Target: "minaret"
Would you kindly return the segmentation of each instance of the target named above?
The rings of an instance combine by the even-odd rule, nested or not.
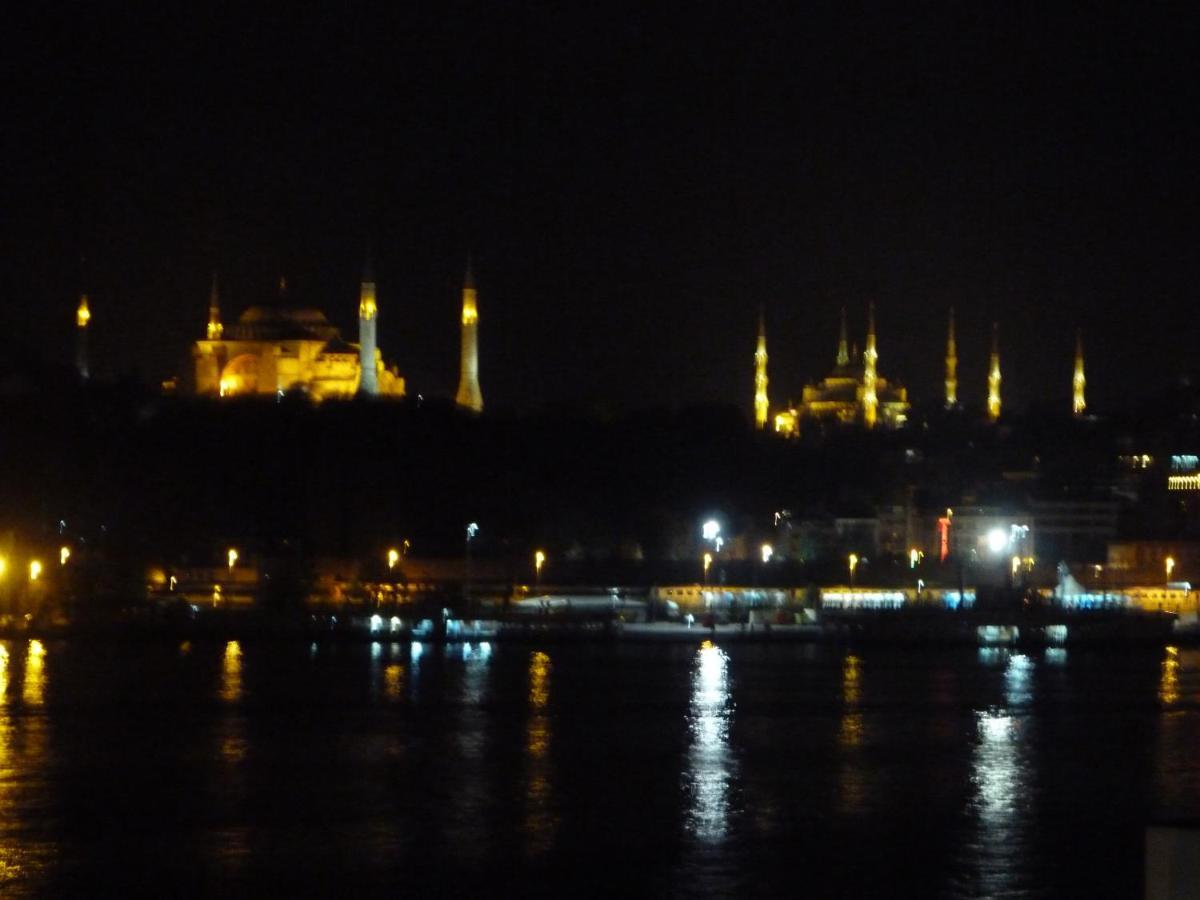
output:
[[[455,402],[459,406],[480,414],[483,408],[483,401],[478,380],[478,351],[477,330],[478,324],[477,295],[471,262],[469,258],[462,291],[462,321],[460,378]]]
[[[1000,394],[1001,382],[1000,357],[998,339],[998,324],[993,322],[992,333],[992,345],[989,368],[988,383],[987,413],[989,421],[994,422],[998,420],[1001,412],[1001,398]]]
[[[864,365],[862,402],[863,408],[863,420],[866,428],[871,429],[876,426],[878,404],[877,393],[877,359],[874,314],[874,306],[872,302],[868,308],[868,316],[867,333],[863,361]]]
[[[949,313],[949,320],[945,362],[945,405],[947,409],[953,409],[957,404],[957,359],[954,310],[951,306]]]
[[[369,254],[364,269],[360,290],[360,301],[358,313],[359,340],[360,389],[364,393],[373,396],[378,395],[379,389],[376,363],[377,323],[376,286]]]
[[[1086,408],[1085,393],[1086,381],[1084,371],[1084,357],[1081,331],[1077,330],[1073,382],[1073,414],[1078,417],[1084,415]]]
[[[847,346],[846,309],[842,306],[841,313],[839,339],[836,361],[836,365],[841,366],[848,364],[849,360],[849,356]]]
[[[223,335],[223,326],[220,319],[219,296],[217,275],[214,271],[212,282],[209,301],[208,322],[206,330],[207,339],[211,341],[220,340]]]
[[[757,346],[754,357],[755,365],[755,391],[754,398],[755,422],[757,430],[764,430],[767,426],[769,413],[767,364],[768,360],[765,329],[765,316],[763,310],[760,306],[759,317],[759,328]]]
[[[77,335],[76,350],[76,365],[80,378],[86,382],[90,376],[89,367],[87,334],[91,316],[89,307],[87,294],[83,293],[80,297],[80,301],[76,313]]]

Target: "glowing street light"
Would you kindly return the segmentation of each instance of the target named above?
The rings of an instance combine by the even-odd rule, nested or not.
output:
[[[1014,555],[1011,560],[1011,573],[1014,578],[1017,576],[1021,566],[1021,557],[1017,555]]]
[[[62,546],[59,551],[60,565],[65,566],[71,555],[70,547]]]
[[[708,573],[713,561],[713,557],[711,553],[706,552],[703,556],[703,566],[704,582],[707,587],[708,581]]]
[[[29,565],[29,577],[31,582],[36,582],[42,573],[43,569],[42,563],[37,560],[32,560]]]
[[[0,578],[3,578],[5,576],[7,568],[7,561],[4,557],[0,557]]]
[[[910,569],[915,569],[923,557],[923,553],[917,548],[911,548],[909,552],[909,559]]]
[[[239,558],[239,554],[237,550],[231,547],[227,552],[227,558],[228,568],[231,572]]]
[[[535,583],[540,583],[540,574],[543,566],[546,560],[546,554],[540,549],[534,553],[535,579]]]
[[[764,565],[768,564],[774,553],[772,545],[768,543],[764,543],[761,547],[761,558]]]
[[[848,564],[850,584],[853,588],[855,573],[860,560],[857,554],[851,552],[848,557]]]
[[[705,541],[716,541],[720,534],[721,529],[718,521],[714,519],[705,521],[702,527],[702,536]]]
[[[1171,556],[1167,556],[1164,562],[1165,566],[1166,577],[1169,582],[1173,571],[1175,567],[1175,559]]]
[[[398,550],[394,548],[390,548],[387,552],[387,563],[389,570],[394,569],[400,557],[400,554]]]
[[[998,527],[992,529],[987,533],[986,538],[987,547],[991,553],[998,555],[1002,553],[1007,547],[1009,543],[1009,534],[1003,529]]]

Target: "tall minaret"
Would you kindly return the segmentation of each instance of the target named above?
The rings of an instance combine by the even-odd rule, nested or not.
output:
[[[207,339],[211,341],[220,340],[223,335],[223,326],[220,319],[219,296],[217,275],[214,271],[213,275],[209,301],[208,322],[206,330]]]
[[[945,405],[947,409],[953,409],[957,404],[957,360],[955,326],[954,308],[950,307],[945,364]]]
[[[1086,410],[1085,392],[1086,382],[1084,371],[1084,357],[1081,331],[1077,329],[1073,383],[1073,412],[1075,416],[1082,416]]]
[[[455,401],[457,405],[477,413],[483,410],[483,401],[478,379],[478,351],[477,330],[478,324],[477,295],[471,262],[469,258],[462,291],[462,322],[460,378]]]
[[[759,317],[759,327],[756,351],[754,356],[755,366],[755,391],[754,398],[755,422],[757,430],[764,430],[767,426],[769,413],[767,364],[768,360],[765,329],[765,315],[763,310],[760,306]]]
[[[88,302],[88,295],[82,292],[76,314],[77,335],[76,346],[76,367],[80,377],[84,382],[90,378],[87,334],[91,315]]]
[[[998,324],[993,322],[992,333],[992,345],[989,368],[988,384],[987,412],[989,421],[994,422],[998,420],[1001,412],[1001,398],[1000,394],[1001,380],[1000,359],[998,337]]]
[[[841,366],[848,364],[849,359],[847,339],[846,310],[843,306],[841,310],[839,340],[836,361],[836,365]]]
[[[358,314],[359,340],[360,388],[363,393],[374,396],[379,393],[378,376],[376,365],[377,321],[376,286],[369,254],[364,269],[360,290],[360,301]]]
[[[864,425],[869,429],[875,428],[878,407],[877,390],[877,357],[874,312],[874,304],[870,303],[868,309],[868,317],[866,341],[863,357],[864,368],[862,401]]]

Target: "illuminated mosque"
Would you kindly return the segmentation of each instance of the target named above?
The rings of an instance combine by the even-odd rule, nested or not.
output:
[[[358,311],[358,343],[348,343],[320,309],[293,304],[288,296],[286,280],[281,278],[277,298],[250,306],[228,327],[221,322],[220,300],[215,276],[210,296],[205,338],[193,343],[194,389],[197,395],[225,397],[300,393],[316,401],[351,398],[359,394],[392,398],[404,398],[407,384],[395,365],[387,365],[377,343],[378,306],[375,279],[368,264],[361,281]],[[482,412],[483,401],[478,382],[477,330],[478,312],[474,278],[469,264],[463,288],[462,346],[457,404],[473,412]]]
[[[805,423],[838,424],[860,424],[867,428],[877,427],[898,428],[906,421],[909,408],[906,389],[878,375],[873,303],[869,308],[865,346],[861,354],[848,346],[845,312],[843,308],[835,368],[820,382],[804,386],[800,402],[776,414],[774,421],[775,431],[786,436],[797,436]],[[762,371],[756,370],[756,424],[765,429],[767,420],[765,335],[760,321],[760,341],[755,363]]]
[[[848,348],[845,310],[843,308],[835,368],[820,383],[804,386],[800,403],[791,405],[774,416],[774,431],[786,437],[798,437],[805,423],[857,425],[870,429],[876,427],[899,428],[906,422],[910,406],[906,389],[879,376],[873,304],[869,306],[865,348],[862,354]],[[754,359],[754,417],[757,430],[767,430],[771,421],[768,388],[766,335],[763,315],[760,310],[758,335]],[[987,378],[986,417],[992,424],[1000,420],[1002,382],[998,323],[993,323]],[[957,349],[954,312],[952,307],[949,314],[945,362],[944,405],[947,410],[958,409]],[[1077,331],[1072,379],[1072,414],[1079,419],[1087,415],[1086,382],[1082,333]]]

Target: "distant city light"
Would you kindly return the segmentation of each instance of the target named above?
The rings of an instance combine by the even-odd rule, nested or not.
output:
[[[0,557],[0,578],[4,577],[6,573],[7,567],[7,561],[4,557]]]
[[[773,549],[772,545],[768,543],[764,543],[761,547],[761,554],[762,562],[765,564],[769,563],[773,555]]]
[[[717,541],[721,530],[719,522],[713,518],[705,522],[702,527],[702,536],[705,541]]]
[[[237,550],[231,547],[227,552],[227,557],[228,567],[231,572],[239,558],[239,554]]]
[[[1175,561],[1173,557],[1169,556],[1165,560],[1165,570],[1167,579],[1169,580],[1175,567]]]
[[[537,550],[534,555],[535,570],[535,574],[540,576],[541,570],[546,560],[546,554],[541,550]]]
[[[392,548],[387,551],[387,563],[389,570],[394,568],[400,558],[400,554],[398,550],[394,548]]]
[[[42,573],[43,569],[42,563],[37,560],[32,560],[29,565],[29,577],[31,582],[37,581]]]
[[[909,561],[911,569],[915,569],[923,556],[923,554],[918,548],[911,548],[909,552]]]
[[[60,565],[65,566],[71,554],[70,548],[66,546],[62,546],[59,551]]]
[[[466,536],[468,541],[474,538],[477,534],[479,530],[479,524],[472,522],[466,526]]]
[[[859,556],[852,552],[848,557],[848,566],[851,583],[853,586],[853,582],[856,570],[860,560]]]

